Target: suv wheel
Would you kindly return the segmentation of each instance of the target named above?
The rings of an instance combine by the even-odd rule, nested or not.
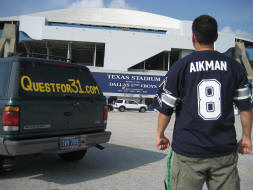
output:
[[[141,107],[139,111],[143,113],[147,110],[143,107],[142,108]]]
[[[2,156],[0,156],[0,172],[3,172],[4,170],[3,166],[4,164],[4,157]]]
[[[62,153],[58,154],[58,155],[62,160],[70,162],[77,161],[81,160],[85,155],[87,151],[87,149],[83,150],[75,151],[74,152]]]
[[[125,110],[125,107],[121,106],[120,108],[119,106],[119,111],[122,112],[126,111]]]

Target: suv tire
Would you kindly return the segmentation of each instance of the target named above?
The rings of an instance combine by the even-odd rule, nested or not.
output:
[[[146,110],[146,108],[142,107],[141,107],[139,111],[140,112],[144,113]]]
[[[119,111],[122,112],[126,111],[125,110],[125,107],[121,106],[120,108],[119,106]]]
[[[3,172],[4,170],[3,166],[4,164],[4,157],[2,156],[0,156],[0,172]]]
[[[58,154],[58,155],[62,160],[70,162],[78,161],[82,159],[85,155],[87,151],[87,149],[83,150],[75,151],[74,152],[62,153]]]

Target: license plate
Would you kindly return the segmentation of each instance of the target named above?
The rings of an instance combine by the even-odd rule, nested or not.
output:
[[[73,149],[79,147],[80,140],[80,136],[72,136],[70,137],[60,137],[59,142],[59,148],[62,149]]]

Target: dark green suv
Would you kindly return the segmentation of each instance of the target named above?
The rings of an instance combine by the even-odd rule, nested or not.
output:
[[[108,111],[106,104],[106,99],[100,89],[87,67],[79,64],[36,58],[13,57],[9,58],[0,59],[0,138],[0,166],[3,166],[5,159],[21,155],[45,153],[57,153],[63,160],[70,161],[74,161],[82,159],[89,147],[96,146],[101,148],[100,144],[108,142],[111,136],[111,132],[105,131]]]

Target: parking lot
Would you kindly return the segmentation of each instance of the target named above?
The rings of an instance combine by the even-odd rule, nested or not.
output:
[[[18,158],[15,162],[15,166],[14,171],[1,174],[0,181],[0,190],[70,190],[75,190],[79,189],[86,190],[130,190],[134,189],[139,190],[158,190],[163,189],[163,180],[166,170],[166,162],[168,151],[157,151],[155,145],[155,136],[158,112],[152,112],[140,113],[136,111],[130,111],[122,112],[114,111],[109,113],[108,128],[112,133],[111,142],[104,145],[105,149],[101,151],[95,148],[89,149],[87,154],[83,160],[75,163],[67,163],[58,158],[57,155],[43,155],[39,157],[24,157]],[[253,185],[253,154],[249,155],[240,155],[239,160],[239,170],[241,181],[241,190],[251,190]],[[240,138],[241,131],[239,123],[239,117],[236,115],[236,125],[238,136]],[[172,134],[174,117],[166,133],[170,138]]]

